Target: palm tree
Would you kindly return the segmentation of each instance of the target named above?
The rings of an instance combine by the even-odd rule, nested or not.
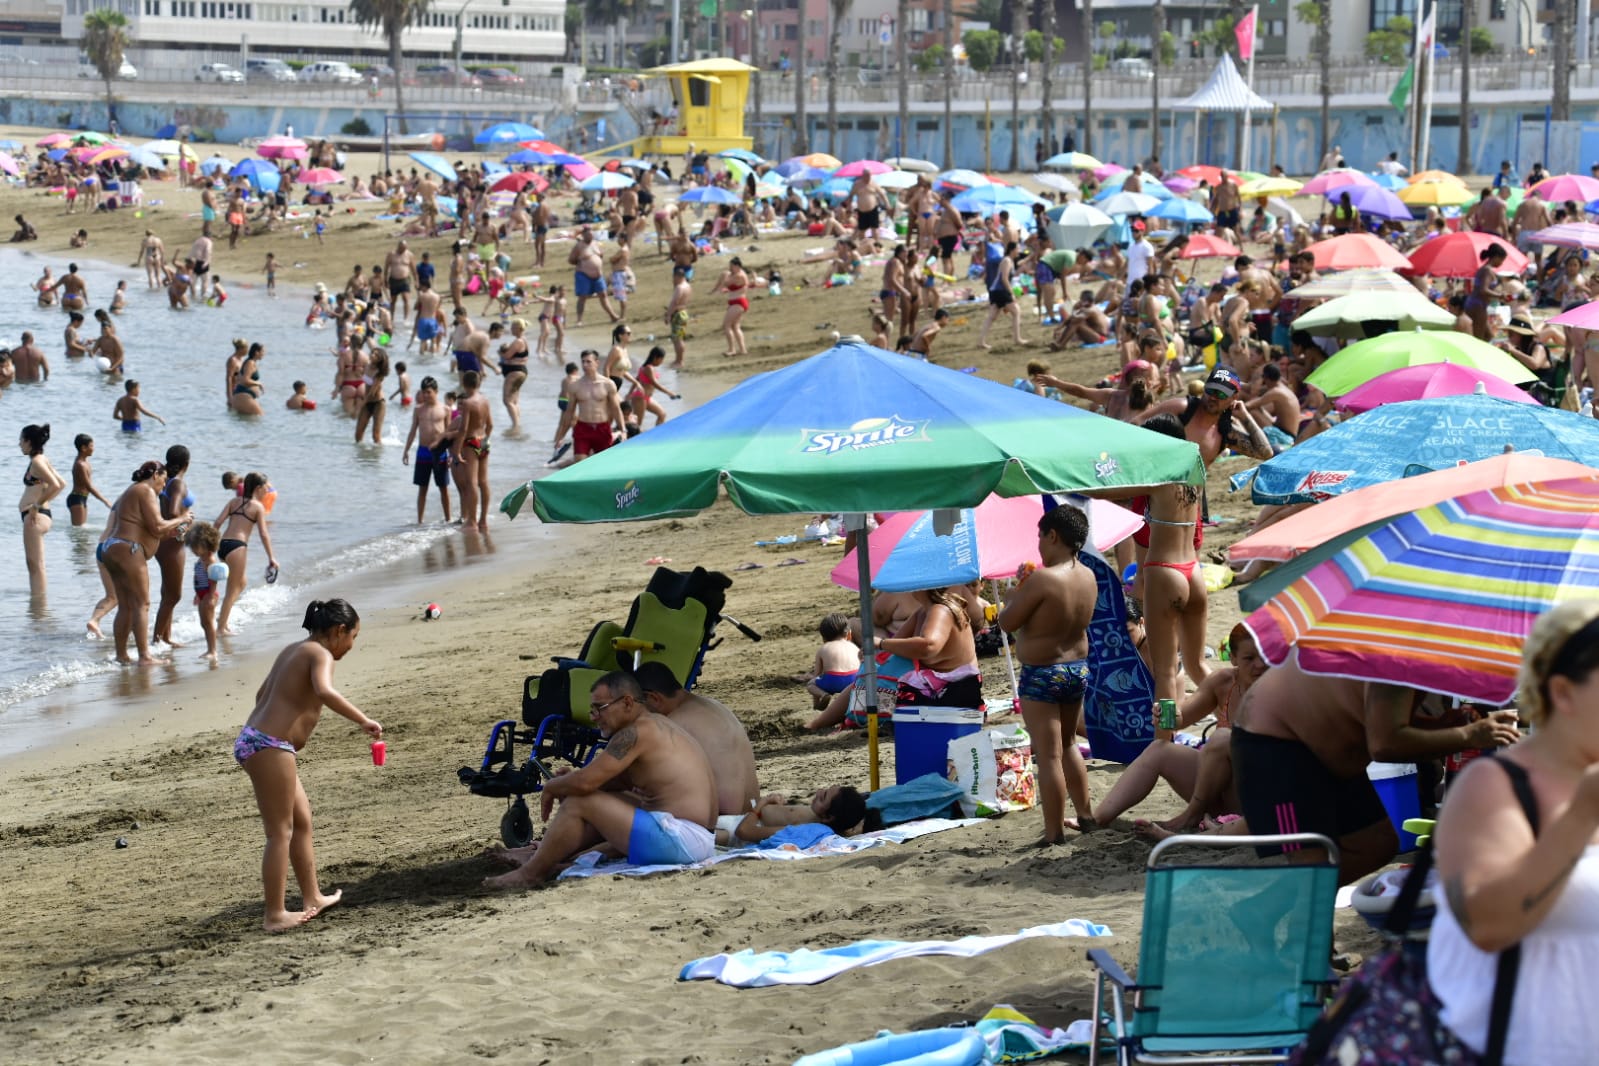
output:
[[[1474,22],[1474,0],[1466,0],[1462,3],[1460,88],[1459,92],[1460,108],[1459,135],[1456,170],[1460,173],[1470,173],[1471,147],[1470,127],[1471,65],[1471,38]]]
[[[1152,76],[1151,80],[1152,102],[1151,128],[1152,132],[1152,158],[1158,159],[1162,151],[1160,108],[1160,74],[1162,58],[1163,39],[1165,28],[1165,9],[1163,0],[1155,0],[1152,15],[1152,43],[1151,56]]]
[[[1084,108],[1081,144],[1081,151],[1090,155],[1093,151],[1092,142],[1093,118],[1092,111],[1092,78],[1093,74],[1095,29],[1092,0],[1081,0],[1081,32],[1084,45]]]
[[[1052,69],[1056,11],[1054,0],[1042,0],[1041,30],[1042,34],[1041,77],[1041,94],[1042,126],[1046,142],[1046,157],[1055,154],[1053,99]]]
[[[1571,96],[1570,92],[1572,27],[1573,19],[1572,0],[1554,0],[1553,7],[1552,38],[1553,42],[1552,57],[1554,62],[1551,118],[1556,121],[1570,120]]]
[[[1019,112],[1020,85],[1026,58],[1023,42],[1023,38],[1027,30],[1027,9],[1026,0],[1011,0],[1011,54],[1009,58],[1012,64],[1011,139],[1010,171],[1014,173],[1020,169],[1020,153],[1021,131]]]
[[[898,101],[898,119],[899,137],[894,153],[899,156],[906,155],[906,145],[910,132],[908,127],[909,117],[908,99],[909,95],[908,46],[910,0],[898,0],[895,28]]]
[[[405,29],[414,24],[424,15],[428,6],[428,0],[350,0],[350,10],[358,24],[379,30],[387,40],[389,65],[394,72],[395,100],[402,135],[408,131],[404,115],[402,66],[403,58],[401,37]]]
[[[115,108],[111,82],[119,75],[126,49],[132,43],[127,31],[128,22],[124,15],[114,9],[97,9],[85,15],[81,43],[83,50],[104,82],[109,124]]]
[[[828,86],[827,100],[828,152],[837,155],[837,91],[839,50],[841,31],[847,19],[852,0],[829,0],[831,20],[830,24],[826,73]]]
[[[806,67],[807,37],[805,23],[805,6],[801,3],[796,16],[800,21],[799,33],[796,43],[796,56],[793,66],[795,81],[795,134],[794,155],[803,155],[809,151],[808,134]]]
[[[954,75],[954,13],[953,0],[943,0],[942,8],[944,60],[943,83],[943,164],[946,169],[954,168],[952,106]]]

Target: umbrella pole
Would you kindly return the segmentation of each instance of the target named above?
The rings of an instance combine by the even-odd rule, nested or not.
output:
[[[1013,698],[1013,711],[1020,713],[1019,699],[1019,690],[1012,652],[1007,633],[1001,628],[1000,630],[1009,680]],[[994,595],[994,602],[997,608],[1000,601],[1000,592],[997,579],[992,579],[991,584]]]
[[[872,584],[866,515],[848,515],[847,526],[856,532],[857,573],[858,577],[863,668],[856,684],[862,689],[863,706],[867,717],[867,730],[869,750],[869,790],[876,791],[879,787],[880,774],[878,704],[876,677],[875,631],[872,606]]]

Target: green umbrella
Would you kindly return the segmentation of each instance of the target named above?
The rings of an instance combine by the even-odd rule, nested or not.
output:
[[[513,517],[529,498],[543,521],[594,522],[652,519],[693,513],[713,505],[724,488],[733,503],[749,514],[777,514],[932,510],[974,507],[993,494],[1006,497],[1184,482],[1203,485],[1205,472],[1195,445],[999,384],[850,340],[792,366],[756,376],[690,412],[548,477],[526,483],[507,496],[500,508]],[[858,554],[863,632],[872,632],[870,550],[862,537]],[[860,684],[866,694],[875,694],[875,662],[868,655]],[[875,715],[868,715],[872,741],[875,788]]]
[[[1439,330],[1417,330],[1387,334],[1352,344],[1336,354],[1305,379],[1307,383],[1333,398],[1344,395],[1380,374],[1407,366],[1449,362],[1491,373],[1513,384],[1536,380],[1536,375],[1502,350],[1464,333]]]
[[[94,131],[84,131],[73,135],[73,142],[79,144],[101,145],[109,142],[111,138],[105,134]]]
[[[1353,293],[1333,299],[1302,314],[1293,323],[1293,328],[1315,335],[1359,340],[1368,336],[1368,323],[1397,323],[1397,328],[1404,331],[1453,329],[1456,316],[1434,304],[1412,288],[1407,290]]]

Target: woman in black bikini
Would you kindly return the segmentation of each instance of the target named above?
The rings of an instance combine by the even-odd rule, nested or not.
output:
[[[172,639],[171,630],[175,609],[182,598],[187,559],[187,551],[181,539],[163,537],[155,553],[160,575],[160,598],[151,636],[152,643],[164,643],[174,648],[182,646]],[[195,501],[193,495],[187,491],[185,476],[190,463],[190,451],[182,445],[174,445],[167,450],[165,461],[167,480],[158,495],[160,515],[163,520],[170,520],[189,513]]]
[[[528,364],[528,347],[525,335],[528,327],[527,322],[519,317],[511,320],[510,327],[513,339],[499,348],[500,369],[503,379],[502,399],[511,421],[511,432],[516,432],[520,425],[520,391],[526,380]]]
[[[275,577],[278,566],[265,520],[266,510],[262,500],[267,490],[267,476],[252,471],[244,479],[242,497],[228,502],[214,523],[223,535],[216,558],[228,566],[227,586],[218,619],[218,632],[231,635],[234,631],[228,625],[231,611],[244,590],[246,583],[247,543],[252,529],[259,528],[261,542],[267,553],[269,577]]]
[[[261,415],[263,411],[259,402],[263,389],[260,382],[259,363],[264,355],[264,346],[259,342],[251,344],[245,357],[233,377],[230,399],[230,408],[236,413],[248,415]]]
[[[43,538],[52,526],[52,512],[47,504],[65,487],[65,483],[44,455],[44,447],[50,436],[49,425],[29,425],[23,427],[19,436],[19,449],[30,460],[23,476],[24,492],[18,503],[23,530],[25,555],[31,594],[35,601],[42,601],[46,590],[46,574]]]
[[[389,360],[383,348],[374,348],[370,357],[361,392],[361,405],[357,413],[355,439],[359,444],[369,424],[371,425],[371,439],[374,444],[381,444],[381,432],[386,411],[386,378],[389,372]]]
[[[113,505],[108,523],[95,554],[111,579],[117,607],[114,628],[117,661],[126,665],[133,662],[126,653],[130,633],[135,641],[141,666],[156,663],[149,650],[147,627],[149,604],[148,560],[155,554],[162,539],[174,536],[183,537],[192,521],[192,514],[187,512],[174,518],[162,519],[159,496],[166,483],[166,468],[156,461],[147,461],[133,473],[131,484]]]

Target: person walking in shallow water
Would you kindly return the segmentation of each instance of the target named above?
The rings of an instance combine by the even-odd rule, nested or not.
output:
[[[310,602],[302,624],[309,636],[281,651],[258,692],[255,706],[234,744],[233,755],[251,781],[267,839],[261,863],[264,897],[263,929],[274,934],[298,927],[341,901],[342,892],[323,893],[316,874],[311,807],[297,773],[297,752],[306,745],[325,705],[357,725],[374,741],[382,740],[383,728],[337,691],[333,684],[333,667],[351,651],[360,631],[360,619],[354,608],[342,599]],[[301,910],[289,911],[286,902],[287,875],[291,866],[301,891]]]
[[[261,542],[268,555],[268,579],[270,583],[275,577],[278,566],[266,521],[267,510],[263,501],[268,491],[268,483],[265,475],[253,471],[244,478],[242,498],[229,501],[214,523],[222,535],[217,558],[229,567],[227,586],[218,620],[218,631],[229,636],[234,633],[229,624],[233,608],[246,586],[247,543],[252,530],[259,528]]]

